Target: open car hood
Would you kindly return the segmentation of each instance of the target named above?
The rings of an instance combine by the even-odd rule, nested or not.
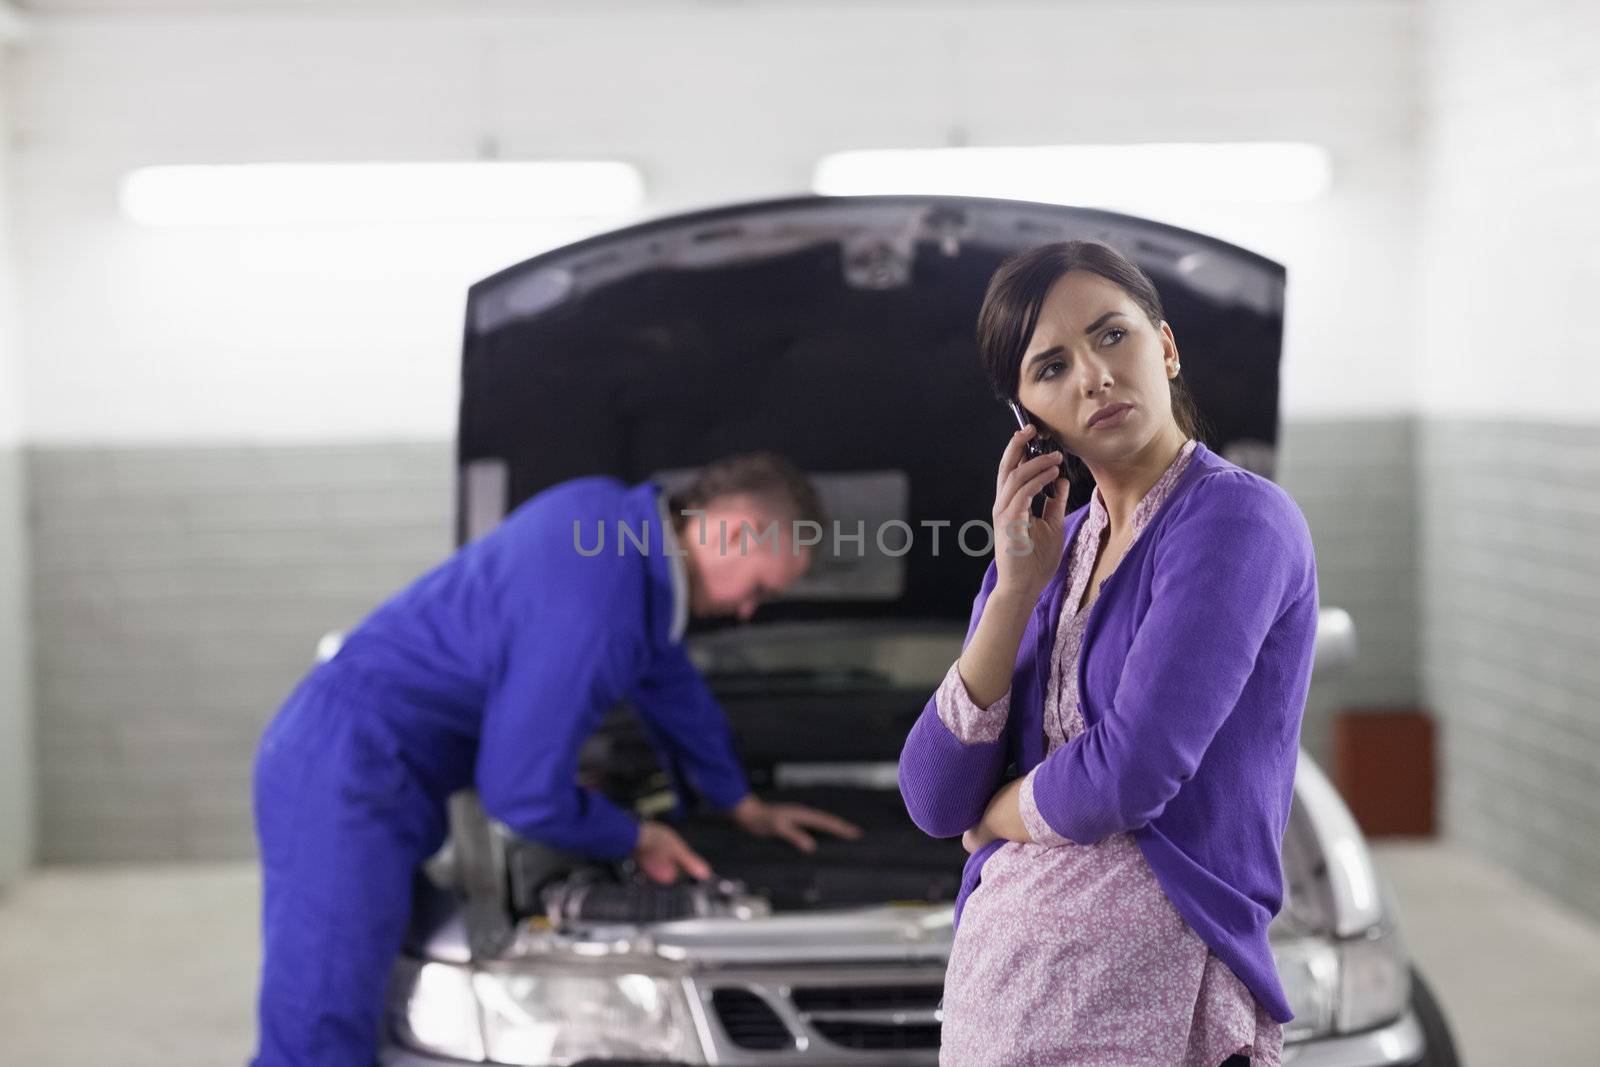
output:
[[[996,455],[1014,426],[983,380],[973,335],[987,279],[1005,256],[1042,243],[1069,238],[1100,238],[1130,256],[1156,282],[1183,354],[1186,378],[1213,432],[1212,449],[1269,478],[1274,469],[1285,271],[1278,263],[1210,237],[1123,215],[1054,205],[949,197],[895,196],[848,198],[810,197],[747,204],[659,219],[541,254],[475,284],[468,296],[459,431],[458,538],[471,539],[529,496],[559,481],[592,474],[666,481],[726,454],[757,449],[780,451],[818,479],[831,516],[852,531],[855,519],[867,519],[866,559],[824,565],[760,613],[762,623],[812,620],[965,620],[988,559],[949,549],[955,528],[990,511]],[[940,552],[919,535],[903,557],[887,559],[872,542],[873,520],[951,522]],[[1085,502],[1093,485],[1077,484],[1069,506]]]

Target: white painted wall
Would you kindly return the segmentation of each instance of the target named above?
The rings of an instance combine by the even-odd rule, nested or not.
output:
[[[18,332],[17,295],[14,272],[14,220],[17,213],[12,185],[9,118],[14,108],[14,71],[11,20],[15,18],[8,4],[0,0],[0,136],[0,204],[0,449],[15,448],[23,439],[23,359]]]
[[[1553,421],[1590,421],[1600,414],[1600,345],[1596,341],[1594,311],[1600,280],[1600,69],[1600,6],[1586,0],[1534,0],[1513,6],[1486,0],[1441,0],[1427,4],[1423,89],[1426,112],[1418,309],[1419,407],[1429,415],[1506,415]]]
[[[1413,7],[1402,0],[1307,0],[1290,5],[1238,0],[1209,3],[985,4],[765,5],[737,10],[680,2],[608,5],[599,9],[407,8],[405,15],[296,11],[124,16],[42,16],[16,74],[16,167],[29,437],[40,442],[253,441],[446,437],[452,434],[462,298],[469,281],[581,232],[581,228],[433,227],[210,231],[145,231],[118,218],[114,193],[123,172],[150,163],[470,158],[487,146],[507,158],[619,156],[641,164],[651,188],[647,213],[806,190],[815,160],[829,151],[867,146],[1298,138],[1333,150],[1336,188],[1317,206],[1178,217],[1287,261],[1292,273],[1284,406],[1287,417],[1407,411],[1413,402],[1409,285],[1412,239]]]

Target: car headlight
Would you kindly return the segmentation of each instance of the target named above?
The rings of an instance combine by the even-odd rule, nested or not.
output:
[[[668,976],[610,971],[588,974],[550,969],[506,971],[475,970],[454,964],[422,963],[404,1003],[404,1018],[395,1020],[400,1039],[418,1050],[500,1064],[560,1067],[590,1059],[645,1060],[695,1064],[705,1062],[681,981]]]
[[[1391,929],[1383,933],[1340,943],[1340,993],[1336,1025],[1341,1032],[1360,1031],[1393,1020],[1405,1010],[1411,996],[1411,975],[1408,954],[1401,943],[1398,933]]]
[[[423,963],[402,959],[393,973],[389,990],[390,1025],[397,1039],[409,1048],[462,1060],[483,1061],[485,1053],[478,1007],[470,968],[446,963]]]
[[[499,974],[480,971],[473,980],[482,1014],[486,1053],[491,1061],[506,1064],[566,1065],[588,1058],[704,1062],[681,983],[677,979],[640,973],[578,974],[549,971]]]
[[[1285,1041],[1299,1041],[1368,1029],[1399,1017],[1406,1010],[1410,997],[1410,956],[1399,934],[1398,906],[1390,884],[1377,868],[1361,832],[1331,784],[1302,750],[1297,775],[1295,803],[1284,851],[1288,896],[1279,924],[1287,933],[1272,944],[1280,980],[1295,1016],[1284,1028]]]
[[[1393,930],[1343,942],[1323,937],[1308,937],[1272,945],[1279,977],[1295,1018],[1283,1028],[1285,1041],[1298,1041],[1367,1029],[1391,1020],[1403,1013],[1410,996],[1409,958]]]

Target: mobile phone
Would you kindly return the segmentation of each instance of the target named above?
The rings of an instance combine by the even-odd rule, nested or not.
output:
[[[1056,450],[1054,443],[1041,428],[1036,427],[1038,433],[1024,443],[1029,459]],[[1025,428],[1031,424],[1019,401],[1013,398],[1007,401],[1019,429]],[[1045,496],[1054,498],[1053,481],[1045,486],[1042,491]],[[1058,477],[1061,469],[1058,464]],[[1065,450],[1061,449],[1064,457]]]

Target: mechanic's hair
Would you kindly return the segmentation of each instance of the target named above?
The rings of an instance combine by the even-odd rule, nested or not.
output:
[[[1135,263],[1107,244],[1090,240],[1068,240],[1028,249],[1004,261],[991,278],[978,316],[977,339],[983,366],[996,397],[1002,402],[1018,396],[1022,358],[1035,330],[1045,297],[1058,279],[1071,270],[1089,271],[1119,286],[1144,313],[1152,326],[1158,327],[1164,318],[1160,296],[1153,282]],[[1173,416],[1180,429],[1188,436],[1206,443],[1209,433],[1182,375],[1169,380]],[[1077,456],[1066,454],[1066,475],[1075,484],[1086,472]]]
[[[778,511],[789,521],[807,521],[826,526],[827,517],[815,486],[805,473],[782,456],[769,450],[727,456],[703,467],[690,482],[669,497],[669,507],[676,525],[680,527],[687,521],[683,514],[686,509],[702,509],[719,498],[740,495],[752,496]]]

